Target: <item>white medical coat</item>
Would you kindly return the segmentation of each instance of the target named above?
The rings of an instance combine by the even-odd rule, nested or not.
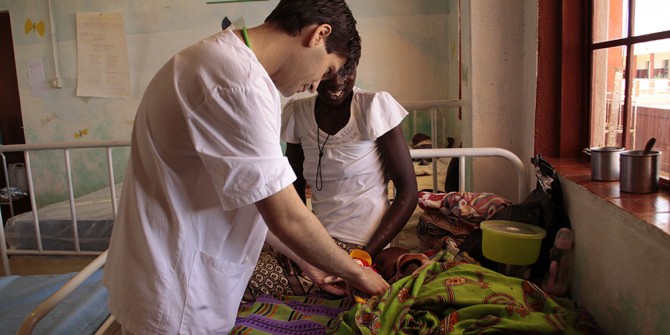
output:
[[[238,306],[263,244],[267,229],[254,203],[275,193],[291,184],[296,177],[282,152],[279,140],[281,119],[280,97],[272,81],[252,52],[228,28],[178,53],[163,66],[148,85],[138,110],[132,135],[131,155],[125,177],[119,212],[114,225],[104,279],[109,292],[109,309],[124,328],[136,334],[206,334],[227,332],[233,327]]]

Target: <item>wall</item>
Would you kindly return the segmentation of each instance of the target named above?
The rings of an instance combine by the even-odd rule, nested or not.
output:
[[[659,229],[622,210],[574,183],[561,177],[566,208],[574,230],[576,259],[571,297],[591,313],[606,334],[670,334],[670,290],[666,289],[670,273],[670,237]],[[472,19],[470,26],[464,28],[464,35],[471,35],[472,65],[463,73],[470,74],[463,79],[472,99],[471,117],[463,132],[472,134],[470,146],[500,146],[517,153],[527,165],[533,151],[537,54],[537,1],[524,1],[465,1]],[[475,162],[474,167],[477,178],[474,182],[475,190],[508,189],[507,183],[515,180],[501,177],[508,169],[496,163]]]
[[[483,147],[501,147],[516,153],[525,165],[529,166],[533,151],[537,54],[537,2],[520,0],[506,1],[476,1],[466,2],[470,7],[471,22],[468,28],[471,35],[471,67],[465,71],[470,76],[462,80],[469,82],[472,99],[471,124],[465,126],[464,134],[471,134],[469,141],[466,139],[464,146]],[[492,192],[515,199],[516,178],[511,167],[501,159],[488,159],[473,162],[474,172],[473,191]]]
[[[136,108],[147,84],[159,67],[177,51],[219,30],[221,19],[226,15],[237,25],[255,26],[261,23],[279,1],[220,4],[207,5],[206,1],[178,0],[116,1],[89,0],[0,0],[0,10],[7,10],[11,17],[22,112],[27,143],[40,143],[94,140],[121,140],[129,138]],[[365,89],[389,91],[399,102],[452,99],[457,97],[458,87],[450,84],[449,76],[458,76],[457,57],[453,57],[457,45],[445,41],[455,40],[457,31],[454,27],[458,20],[457,1],[429,0],[412,1],[396,0],[349,1],[356,18],[363,42],[363,52],[359,68],[357,85]],[[76,12],[120,12],[124,14],[130,71],[131,97],[120,99],[85,97],[76,96],[77,57],[75,17]],[[27,62],[34,58],[42,58],[47,78],[54,79],[57,65],[60,69],[63,88],[49,90],[46,96],[33,96],[27,74]],[[53,163],[36,164],[41,203],[53,202],[64,189],[64,185],[50,185],[53,175]],[[24,32],[24,24],[28,20],[45,24],[46,32],[42,37],[34,31]],[[93,188],[96,183],[86,179],[77,183]],[[51,3],[54,28],[52,35],[49,4]]]
[[[594,317],[606,334],[670,334],[670,291],[667,286],[670,272],[670,236],[656,227],[640,219],[595,195],[583,187],[565,178],[560,178],[566,208],[575,237],[575,269],[571,291],[572,298],[587,309]]]
[[[66,0],[52,1],[56,36],[56,51],[64,88],[51,89],[46,97],[33,96],[28,82],[26,65],[29,58],[43,58],[47,77],[53,78],[54,70],[48,4],[46,0],[0,1],[0,9],[8,10],[11,15],[20,93],[27,143],[91,140],[128,139],[131,130],[135,111],[144,88],[154,73],[172,54],[194,42],[217,31],[222,17],[229,16],[235,24],[244,23],[250,27],[259,24],[278,1],[206,5],[205,1],[175,0],[157,0],[133,2]],[[526,164],[532,155],[537,33],[537,2],[518,0],[497,1],[460,1],[463,8],[463,66],[460,72],[463,83],[463,97],[467,102],[462,111],[461,128],[448,128],[465,147],[499,146],[516,153]],[[446,79],[459,75],[458,60],[458,45],[454,36],[458,20],[457,1],[429,0],[414,1],[392,0],[349,1],[363,39],[363,54],[359,68],[358,85],[367,89],[388,91],[402,102],[426,100],[455,99],[458,95],[457,81]],[[131,97],[124,99],[76,97],[76,49],[74,15],[79,11],[124,12],[131,71]],[[488,191],[514,199],[516,183],[514,173],[501,159],[486,159],[474,164],[476,178],[473,182],[473,191]],[[42,37],[35,33],[24,33],[23,26],[26,19],[45,22],[47,33]],[[44,180],[50,180],[49,168],[44,166]],[[448,111],[451,121],[458,111]],[[52,199],[63,187],[51,191]],[[85,129],[86,137],[74,137]]]

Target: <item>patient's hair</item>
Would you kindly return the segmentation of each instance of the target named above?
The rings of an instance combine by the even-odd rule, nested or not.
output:
[[[425,144],[431,141],[431,137],[423,133],[416,133],[412,138],[412,144],[413,148],[418,149],[417,145],[424,141],[424,145],[429,145],[431,146],[426,146],[427,148],[431,148],[433,144]]]
[[[312,24],[329,24],[333,29],[326,41],[326,52],[334,53],[347,57],[347,63],[357,64],[361,54],[361,43],[359,34],[356,28],[356,21],[348,6],[344,0],[281,0],[265,20],[266,23],[271,23],[288,34],[294,36],[298,35],[303,28]]]

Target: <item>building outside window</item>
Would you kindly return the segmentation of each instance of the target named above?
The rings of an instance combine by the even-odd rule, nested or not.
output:
[[[668,65],[670,58],[670,0],[592,0],[592,22],[590,44],[591,59],[590,128],[591,132],[590,145],[594,147],[607,146],[622,146],[632,150],[642,150],[650,138],[657,139],[653,150],[661,151],[661,178],[667,179],[670,172],[670,81],[668,71]]]

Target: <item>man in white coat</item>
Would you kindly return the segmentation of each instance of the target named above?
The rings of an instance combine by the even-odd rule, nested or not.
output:
[[[360,38],[355,26],[356,22],[344,0],[282,0],[262,24],[251,29],[230,27],[179,52],[162,67],[149,84],[138,109],[132,135],[131,155],[126,173],[118,216],[114,226],[105,273],[104,282],[109,291],[109,308],[125,332],[139,334],[197,334],[226,333],[233,327],[238,306],[269,229],[268,241],[287,255],[297,255],[326,272],[344,279],[350,287],[372,294],[382,294],[389,285],[375,272],[357,265],[332,239],[316,218],[303,204],[292,185],[296,177],[282,151],[280,144],[281,111],[280,94],[290,96],[297,92],[314,91],[322,79],[335,75],[346,62],[357,61],[349,51],[360,47]]]

